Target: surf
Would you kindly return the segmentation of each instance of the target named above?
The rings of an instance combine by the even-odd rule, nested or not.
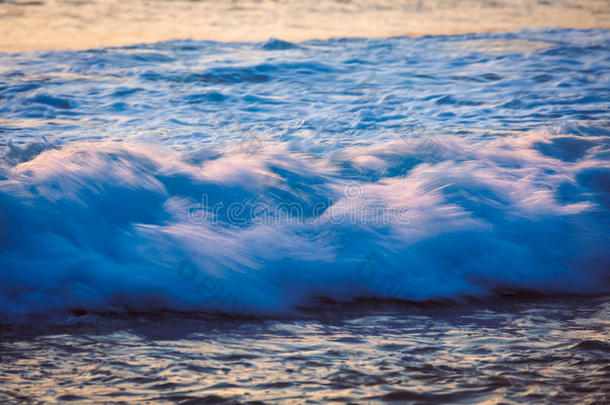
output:
[[[2,235],[1,312],[8,319],[59,311],[200,311],[255,315],[290,314],[322,297],[343,303],[365,297],[417,301],[493,296],[498,291],[515,289],[548,294],[568,293],[589,294],[608,292],[610,260],[607,227],[608,136],[575,134],[567,128],[555,132],[539,131],[522,135],[475,141],[448,135],[423,139],[397,140],[365,146],[349,147],[322,157],[283,142],[264,144],[253,154],[233,146],[211,154],[207,151],[187,154],[156,145],[122,142],[76,142],[59,147],[36,149],[40,152],[25,161],[1,167],[0,195],[3,229]],[[575,144],[585,145],[577,156],[565,154]]]

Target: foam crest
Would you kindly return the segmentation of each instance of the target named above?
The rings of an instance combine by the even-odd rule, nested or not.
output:
[[[487,139],[471,139],[449,136],[401,139],[315,154],[293,142],[262,143],[255,151],[234,147],[185,153],[147,144],[123,142],[75,142],[59,148],[34,148],[29,160],[8,158],[19,155],[14,149],[3,160],[0,184],[1,230],[0,313],[11,321],[29,314],[54,313],[78,309],[93,311],[158,310],[185,310],[253,314],[286,314],[321,297],[342,301],[365,297],[417,300],[489,295],[500,289],[519,289],[547,293],[606,293],[610,285],[609,235],[607,230],[610,175],[608,138],[601,134],[576,134],[572,131],[538,132]]]

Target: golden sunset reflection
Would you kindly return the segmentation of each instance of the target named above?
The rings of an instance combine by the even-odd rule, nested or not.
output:
[[[233,41],[262,41],[272,37],[290,41],[344,37],[368,37],[446,35],[488,31],[502,31],[541,27],[610,28],[610,4],[605,0],[564,0],[552,1],[506,0],[499,1],[481,0],[413,0],[400,2],[389,0],[324,0],[316,2],[304,2],[297,0],[192,1],[134,0],[91,0],[83,1],[57,0],[19,1],[0,2],[0,51],[9,52],[49,49],[82,49],[188,38],[202,40]]]

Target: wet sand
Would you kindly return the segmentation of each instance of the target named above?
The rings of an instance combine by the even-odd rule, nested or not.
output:
[[[15,52],[51,49],[84,49],[189,38],[202,40],[231,41],[262,41],[272,37],[293,41],[342,37],[371,37],[445,35],[490,31],[503,31],[545,27],[610,28],[610,2],[603,0],[560,0],[556,1],[500,0],[414,0],[408,1],[374,0],[323,0],[318,2],[294,0],[193,1],[133,0],[20,0],[16,1],[0,1],[0,52]]]

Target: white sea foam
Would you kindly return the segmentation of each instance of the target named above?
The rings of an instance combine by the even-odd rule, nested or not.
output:
[[[603,136],[541,131],[486,140],[437,135],[423,139],[395,140],[369,146],[351,147],[320,156],[289,142],[263,144],[252,154],[236,148],[187,154],[147,144],[120,142],[80,142],[23,155],[13,146],[12,159],[6,156],[0,174],[0,222],[2,229],[0,256],[0,314],[11,320],[27,314],[75,310],[196,310],[251,314],[287,313],[319,296],[340,301],[366,297],[418,300],[488,295],[505,288],[550,293],[606,293],[610,286],[610,263],[608,221],[610,170],[610,142]]]

